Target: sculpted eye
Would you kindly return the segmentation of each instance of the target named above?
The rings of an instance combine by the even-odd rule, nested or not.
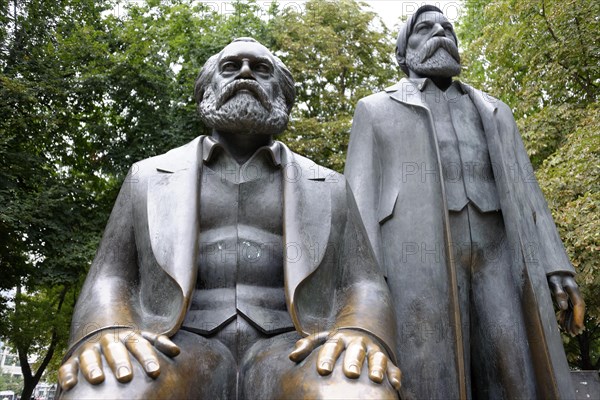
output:
[[[224,72],[233,72],[237,70],[238,68],[238,67],[235,62],[229,61],[227,62],[226,62],[221,65],[221,71]]]
[[[427,33],[433,26],[434,25],[430,23],[426,21],[425,21],[416,26],[416,32],[419,33]]]
[[[255,71],[256,71],[260,73],[265,73],[267,74],[272,72],[272,70],[271,66],[265,63],[259,63],[254,67]]]

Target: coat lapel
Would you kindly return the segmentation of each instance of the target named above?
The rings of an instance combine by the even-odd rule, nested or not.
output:
[[[323,258],[330,234],[332,213],[331,208],[331,194],[327,180],[327,174],[323,168],[303,157],[295,155],[286,146],[282,145],[284,224],[284,270],[286,299],[292,320],[297,328],[301,326],[295,303],[295,293],[301,282],[317,269]]]
[[[197,241],[199,230],[199,182],[200,166],[198,161],[203,137],[199,137],[187,145],[167,153],[157,166],[156,174],[150,177],[148,184],[147,203],[148,227],[152,250],[158,263],[179,285],[183,291],[186,305],[196,280],[196,265]],[[186,306],[183,312],[188,311]]]
[[[394,85],[385,89],[392,100],[401,104],[419,108],[425,112],[427,123],[429,126],[429,135],[432,144],[437,146],[435,128],[430,110],[423,100],[422,93],[414,83],[404,77],[401,81]],[[393,179],[394,184],[386,184],[382,187],[382,191],[377,209],[377,218],[379,223],[382,224],[388,219],[392,217],[399,193],[400,187],[400,183],[396,181],[400,175],[395,170]],[[439,152],[436,151],[435,157],[439,160]],[[389,180],[384,178],[384,182],[389,182]]]
[[[439,185],[443,210],[442,216],[444,229],[443,235],[446,249],[451,249],[452,243],[452,239],[450,229],[449,214],[447,206],[446,194],[442,168],[442,164],[434,121],[430,110],[423,100],[422,93],[419,89],[411,80],[403,78],[399,83],[385,90],[388,92],[394,92],[390,96],[393,100],[403,104],[420,108],[424,110],[429,128],[429,140],[431,141],[435,159],[437,163],[436,169],[439,177]],[[454,337],[455,365],[457,373],[457,383],[459,390],[458,397],[461,399],[467,399],[467,394],[466,381],[465,376],[466,372],[464,362],[464,351],[462,333],[462,327],[458,294],[458,280],[454,257],[450,257],[450,250],[445,252],[445,264],[449,280],[448,285],[450,297],[450,312]]]
[[[422,99],[422,93],[414,83],[408,79],[402,78],[398,83],[386,89],[385,88],[386,92],[389,92],[392,99],[401,103],[412,105],[418,107],[423,108],[428,111],[428,115],[430,113],[429,109]]]
[[[496,117],[498,109],[497,105],[498,100],[490,96],[483,92],[463,83],[460,83],[464,92],[468,93],[471,99],[479,112],[488,143],[492,137],[497,137],[498,132]]]
[[[197,240],[199,233],[199,205],[201,162],[202,136],[184,147],[170,151],[157,167],[157,173],[149,179],[147,196],[148,226],[152,250],[158,263],[182,288],[187,306],[196,281],[196,272]],[[301,327],[294,303],[294,295],[299,284],[319,266],[323,258],[331,229],[331,194],[326,182],[327,174],[323,168],[302,157],[294,155],[286,146],[282,145],[284,227],[284,269],[286,298],[292,319],[296,326]],[[183,308],[182,315],[187,311],[187,307]]]

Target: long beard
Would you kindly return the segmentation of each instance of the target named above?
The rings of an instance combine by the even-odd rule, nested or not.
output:
[[[282,133],[288,122],[288,114],[285,99],[279,94],[274,101],[270,101],[269,96],[258,92],[256,88],[250,88],[248,84],[240,84],[238,90],[224,88],[218,98],[212,86],[208,87],[201,102],[198,107],[201,119],[209,127],[218,131],[262,135],[276,135]]]
[[[452,40],[440,37],[430,39],[424,47],[419,50],[407,49],[406,58],[406,64],[409,69],[414,71],[420,75],[428,77],[451,77],[459,75],[461,70],[460,57],[458,49]]]

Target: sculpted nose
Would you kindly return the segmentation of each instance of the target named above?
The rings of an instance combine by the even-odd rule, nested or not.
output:
[[[438,36],[445,36],[445,31],[441,24],[437,23],[433,26],[432,31],[432,35],[433,37]]]
[[[239,79],[254,79],[254,77],[248,61],[244,60],[240,69],[238,76]]]

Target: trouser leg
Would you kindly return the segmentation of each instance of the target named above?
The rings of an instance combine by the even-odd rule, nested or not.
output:
[[[471,351],[473,387],[474,397],[478,399],[536,399],[535,379],[522,310],[522,301],[518,285],[513,276],[514,255],[512,247],[507,241],[501,212],[480,213],[469,206],[469,216],[473,249],[471,268]]]
[[[471,235],[470,231],[468,205],[463,210],[456,212],[449,212],[451,232],[451,249],[450,254],[454,261],[457,277],[458,291],[463,343],[465,374],[468,400],[472,398],[471,387],[471,340],[470,336],[471,292]]]

